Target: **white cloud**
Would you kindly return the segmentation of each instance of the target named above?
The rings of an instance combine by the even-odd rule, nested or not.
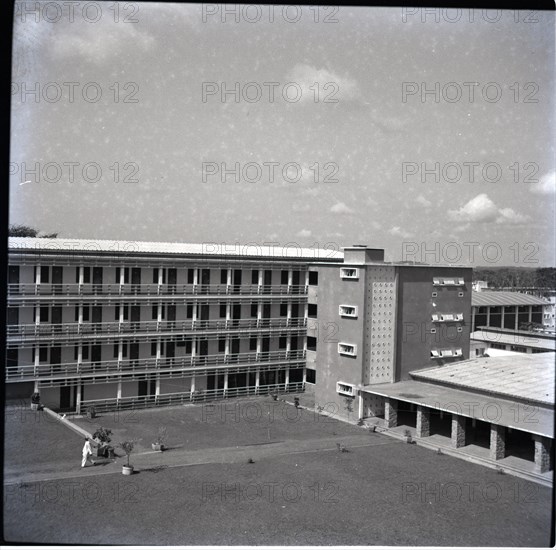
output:
[[[402,230],[399,226],[395,226],[388,230],[388,234],[389,233],[394,236],[398,236],[404,238],[408,238],[413,237],[413,233]]]
[[[415,201],[425,207],[430,207],[432,203],[422,195],[419,195]]]
[[[343,202],[339,202],[334,205],[330,208],[330,212],[337,214],[350,214],[354,211],[350,208],[344,203]]]
[[[530,189],[532,193],[547,195],[555,193],[556,187],[556,172],[552,171],[547,173],[536,183],[532,185]]]
[[[483,223],[495,222],[497,224],[514,225],[523,223],[527,221],[529,217],[516,212],[511,208],[498,208],[494,202],[484,193],[478,195],[469,201],[458,210],[448,210],[448,217],[453,220],[461,222],[465,228],[470,222]]]
[[[346,77],[342,77],[325,69],[318,69],[309,65],[303,64],[296,64],[287,76],[288,81],[295,83],[301,87],[301,95],[300,102],[316,102],[320,103],[326,100],[330,102],[335,100],[342,101],[346,101],[359,99],[361,95],[358,83],[354,80]],[[294,93],[293,88],[289,93],[292,98]],[[316,82],[319,86],[314,86]]]
[[[524,223],[529,220],[529,217],[515,212],[512,208],[505,208],[499,210],[499,216],[496,221],[497,224],[503,224],[516,225]]]
[[[473,222],[490,222],[495,221],[498,214],[498,209],[492,200],[487,195],[483,193],[472,199],[458,210],[449,210],[448,215],[452,220],[464,222],[472,221]]]
[[[312,231],[307,229],[302,229],[295,235],[298,237],[306,238],[311,236],[312,235]]]

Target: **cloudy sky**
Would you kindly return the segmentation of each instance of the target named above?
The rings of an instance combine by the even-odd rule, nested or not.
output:
[[[554,147],[554,13],[445,11],[434,14],[402,13],[402,8],[276,9],[272,15],[267,7],[226,15],[218,4],[197,5],[98,3],[84,13],[80,3],[71,15],[62,2],[34,10],[34,1],[16,5],[12,98],[12,159],[10,183],[10,222],[27,224],[69,238],[232,243],[298,243],[303,246],[345,246],[360,242],[385,249],[388,260],[410,259],[485,265],[554,265],[555,152]]]

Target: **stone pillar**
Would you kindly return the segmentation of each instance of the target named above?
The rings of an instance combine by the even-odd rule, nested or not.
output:
[[[466,417],[454,414],[452,414],[452,422],[451,437],[452,447],[457,448],[462,447],[466,445],[466,431],[465,429]]]
[[[503,426],[492,424],[490,426],[490,460],[499,460],[505,457],[505,450],[506,428]]]
[[[417,409],[416,436],[416,437],[421,438],[430,436],[430,409],[429,409],[418,404]]]
[[[397,405],[396,401],[390,398],[385,398],[385,419],[386,427],[388,428],[397,427]]]
[[[544,473],[550,471],[550,440],[545,437],[534,435],[535,453],[534,452],[535,471],[539,473]]]

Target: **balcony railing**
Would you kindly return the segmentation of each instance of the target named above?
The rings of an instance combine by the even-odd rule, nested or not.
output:
[[[304,328],[308,321],[304,318],[293,318],[281,317],[269,319],[232,319],[161,321],[134,321],[94,323],[33,324],[13,325],[6,326],[8,341],[54,339],[65,337],[93,337],[105,335],[136,335],[148,333],[180,333],[206,331],[230,331],[248,329]]]
[[[235,388],[206,390],[202,391],[161,394],[157,396],[143,396],[120,398],[89,400],[81,401],[81,411],[85,411],[88,406],[94,406],[97,413],[103,413],[115,410],[136,409],[147,408],[159,406],[177,405],[187,403],[197,403],[214,400],[254,395],[266,395],[270,393],[291,393],[304,391],[305,387],[304,382],[287,383]]]
[[[130,296],[207,295],[263,295],[272,294],[276,295],[307,294],[309,288],[305,285],[249,285],[177,284],[173,285],[167,284],[96,284],[88,283],[84,284],[22,283],[10,283],[8,287],[8,295],[13,297],[28,296],[73,296],[77,297],[112,296]]]
[[[77,363],[45,364],[6,367],[6,382],[10,382],[40,379],[57,379],[78,378],[92,376],[117,376],[138,373],[150,373],[194,370],[213,367],[251,365],[289,361],[303,361],[306,355],[304,350],[280,350],[269,352],[255,352],[230,354],[199,355],[168,358],[168,357],[140,359],[130,359],[88,362]]]

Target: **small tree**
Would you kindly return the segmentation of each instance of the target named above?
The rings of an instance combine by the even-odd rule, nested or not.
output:
[[[130,440],[122,442],[118,445],[123,449],[127,457],[127,465],[129,468],[130,464],[129,465],[130,456],[134,449],[135,445],[137,441],[135,440]]]

